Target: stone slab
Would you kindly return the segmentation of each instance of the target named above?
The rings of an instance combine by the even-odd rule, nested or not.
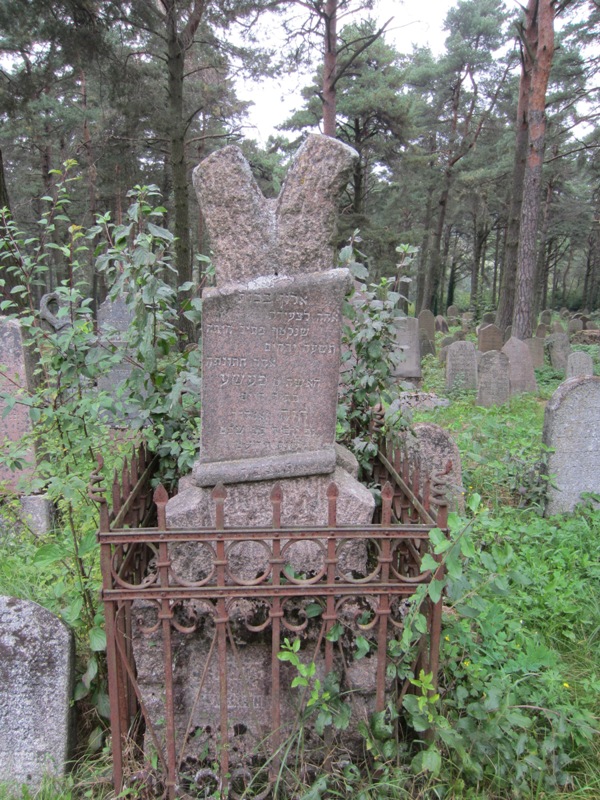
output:
[[[432,311],[428,309],[423,309],[418,316],[419,331],[425,331],[430,341],[435,342],[435,334],[436,328],[435,317]]]
[[[509,399],[510,393],[509,366],[508,356],[504,353],[496,350],[491,350],[482,354],[478,366],[478,383],[477,404],[486,407],[490,407],[504,404]]]
[[[411,317],[400,317],[394,320],[394,326],[396,341],[396,347],[400,352],[402,360],[397,363],[393,370],[393,376],[399,378],[416,379],[421,378],[422,373],[420,363],[421,357],[418,319]]]
[[[203,303],[203,360],[201,464],[216,462],[239,462],[241,453],[247,459],[271,459],[298,453],[320,453],[333,448],[336,424],[336,402],[339,376],[342,302],[350,281],[347,270],[332,270],[327,272],[295,277],[264,277],[246,284],[233,284],[205,292]],[[300,459],[297,474],[307,474]],[[333,465],[328,461],[321,469],[331,471]],[[239,480],[247,480],[246,472],[240,472]],[[285,478],[294,474],[286,469]],[[239,463],[231,468],[240,469]]]
[[[592,356],[588,353],[581,351],[574,351],[569,354],[567,364],[566,377],[570,378],[578,376],[590,376],[594,374],[594,368]]]
[[[476,390],[477,386],[477,362],[476,351],[472,342],[462,341],[458,341],[449,345],[446,360],[446,386],[447,390]]]
[[[527,392],[537,392],[537,385],[532,360],[529,348],[525,342],[520,340],[515,337],[511,337],[502,348],[502,352],[508,356],[509,368],[510,392],[511,396]]]
[[[559,386],[546,406],[543,433],[543,444],[549,448],[547,470],[552,479],[549,485],[545,512],[547,516],[558,513],[571,511],[580,500],[581,492],[600,492],[600,377],[582,376],[569,379]]]
[[[537,336],[526,339],[525,342],[529,349],[534,369],[540,369],[544,367],[544,338],[541,338]]]
[[[32,789],[38,788],[46,775],[57,776],[65,773],[72,742],[72,722],[71,705],[74,671],[74,646],[72,634],[65,624],[46,609],[35,603],[3,595],[0,599],[0,780],[25,785]]]
[[[568,335],[563,332],[555,332],[545,338],[545,345],[548,349],[551,364],[554,370],[566,372],[568,358],[571,348]]]
[[[501,350],[503,345],[503,338],[502,333],[496,325],[488,322],[478,329],[478,342],[477,349],[483,353],[494,350]]]

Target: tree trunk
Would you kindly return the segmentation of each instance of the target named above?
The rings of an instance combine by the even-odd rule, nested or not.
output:
[[[324,13],[325,19],[324,63],[323,76],[323,131],[325,135],[335,138],[336,132],[336,79],[337,57],[337,0],[326,0]]]
[[[529,0],[525,15],[525,21],[521,31],[521,72],[517,112],[515,143],[515,153],[513,166],[511,196],[508,217],[504,263],[501,279],[496,323],[500,330],[505,330],[512,322],[514,306],[519,238],[524,179],[527,160],[528,126],[528,109],[534,53],[537,46],[537,10],[538,0]]]
[[[554,9],[552,0],[538,0],[538,41],[534,65],[532,70],[528,117],[529,128],[528,153],[523,189],[523,197],[518,254],[517,280],[512,332],[515,337],[523,340],[532,336],[537,233],[540,204],[540,191],[544,151],[546,122],[545,113],[545,97],[554,50]]]
[[[0,149],[0,208],[7,208],[10,212],[10,204],[8,192],[3,164],[2,153]]]
[[[442,264],[442,257],[441,246],[452,177],[451,170],[446,170],[444,184],[438,203],[438,216],[431,249],[429,265],[425,279],[422,307],[418,310],[428,309],[435,310],[441,276]]]

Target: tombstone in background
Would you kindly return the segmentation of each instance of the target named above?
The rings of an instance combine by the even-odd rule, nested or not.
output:
[[[537,392],[537,386],[533,366],[529,348],[526,343],[520,340],[515,337],[511,337],[507,343],[503,346],[502,351],[508,357],[509,367],[510,395],[513,396],[527,392]]]
[[[555,320],[552,324],[551,329],[553,333],[565,333],[565,329],[563,325],[559,320]]]
[[[566,320],[568,320],[570,316],[570,312],[568,308],[564,307],[562,307],[559,312],[561,319]]]
[[[420,349],[418,320],[413,317],[399,317],[394,320],[396,347],[403,359],[394,367],[393,376],[402,379],[417,379],[421,378],[421,354]]]
[[[508,356],[504,353],[496,350],[492,350],[483,353],[478,364],[478,381],[477,404],[486,407],[490,407],[503,404],[509,399],[510,393],[509,366]]]
[[[18,399],[19,395],[26,394],[33,389],[33,365],[30,353],[24,344],[21,328],[16,320],[0,317],[0,371],[0,392],[5,392]],[[33,431],[28,406],[17,402],[5,416],[7,403],[0,397],[0,447],[16,442]],[[20,495],[21,510],[19,522],[37,534],[45,533],[51,528],[53,520],[52,506],[47,497],[40,495]],[[18,493],[19,480],[31,477],[35,464],[35,450],[31,443],[24,453],[26,465],[22,470],[15,472],[0,464],[0,482],[10,494]]]
[[[545,338],[548,332],[548,327],[545,323],[540,323],[537,327],[535,333],[535,337],[543,339],[544,338]]]
[[[590,376],[594,373],[592,356],[586,352],[580,351],[573,351],[568,356],[566,374],[567,379],[579,376]]]
[[[435,328],[436,332],[447,334],[449,333],[448,325],[445,318],[441,315],[437,315],[435,318]]]
[[[544,339],[536,336],[525,340],[530,352],[533,366],[534,369],[541,369],[544,365]]]
[[[503,343],[505,343],[511,338],[512,334],[512,325],[509,325],[505,330],[503,338]]]
[[[97,322],[100,339],[108,339],[115,347],[124,348],[125,342],[122,336],[130,327],[134,318],[134,311],[127,305],[124,297],[118,297],[113,300],[107,297],[98,309]],[[120,389],[131,374],[132,367],[125,357],[119,364],[115,366],[105,375],[100,376],[97,381],[98,389],[105,391],[115,397],[119,395]]]
[[[581,492],[600,493],[600,378],[592,376],[582,376],[569,379],[559,386],[546,406],[543,433],[543,443],[549,449],[547,469],[553,480],[548,483],[548,492],[545,512],[546,516],[571,511],[580,500]]]
[[[461,317],[464,326],[468,328],[470,327],[474,320],[474,313],[472,312],[464,312]]]
[[[435,341],[429,338],[428,334],[426,330],[420,327],[419,332],[419,343],[420,349],[421,359],[428,355],[436,355]]]
[[[456,444],[449,432],[436,424],[428,423],[416,423],[411,427],[411,431],[403,437],[408,450],[415,456],[420,467],[421,475],[425,477],[445,473],[449,510],[462,512],[464,508],[464,488],[462,484],[462,474],[460,454]],[[450,462],[450,469],[446,471]]]
[[[475,347],[471,342],[462,341],[452,343],[448,348],[446,363],[446,390],[477,390],[477,359]]]
[[[483,353],[494,350],[501,350],[503,343],[502,333],[498,327],[494,324],[486,324],[478,330],[478,344],[477,349]]]
[[[460,312],[459,308],[455,305],[450,305],[447,309],[447,318],[457,320],[460,318]]]
[[[547,309],[541,312],[540,319],[540,323],[544,324],[547,328],[551,325],[552,321],[552,311]]]
[[[64,775],[72,748],[72,695],[74,680],[74,643],[72,633],[66,625],[49,611],[35,603],[11,597],[0,596],[0,781],[6,781],[16,785],[26,785],[29,790],[38,790],[44,777]]]
[[[430,341],[435,343],[435,318],[431,310],[425,309],[419,313],[418,317],[419,331],[425,331]]]
[[[561,371],[566,371],[568,357],[571,349],[568,335],[564,331],[559,333],[554,333],[545,339],[545,345],[548,349],[551,365],[554,370]]]
[[[482,325],[495,324],[496,312],[485,312],[482,316],[481,321]]]
[[[583,329],[583,323],[581,319],[575,318],[570,320],[569,319],[568,328],[568,333],[569,335],[577,333]]]

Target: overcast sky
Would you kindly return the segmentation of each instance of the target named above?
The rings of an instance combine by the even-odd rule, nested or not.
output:
[[[429,46],[436,55],[443,51],[446,34],[442,29],[447,10],[455,5],[457,0],[375,0],[374,16],[383,24],[393,17],[385,36],[386,41],[393,45],[401,52],[409,52],[414,44]],[[238,84],[238,96],[244,100],[252,100],[254,104],[249,113],[249,128],[245,130],[246,135],[264,143],[270,134],[276,133],[275,126],[283,122],[294,111],[301,106],[302,100],[299,90],[308,83],[311,72],[307,75],[268,80],[262,82],[242,83]],[[347,21],[342,19],[340,27]]]

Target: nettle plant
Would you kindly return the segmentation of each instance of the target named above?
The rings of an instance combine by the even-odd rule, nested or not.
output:
[[[42,198],[48,207],[37,224],[37,236],[23,233],[4,208],[0,213],[0,261],[3,272],[11,277],[11,298],[0,303],[0,313],[19,320],[35,369],[35,389],[14,396],[7,392],[2,395],[9,411],[15,402],[28,407],[34,430],[30,437],[36,448],[36,464],[33,477],[22,483],[25,493],[45,492],[57,511],[53,530],[38,539],[21,527],[2,539],[3,555],[25,575],[38,574],[25,594],[59,614],[77,633],[80,672],[74,697],[93,709],[90,742],[94,748],[102,741],[102,718],[109,717],[104,664],[103,610],[99,604],[100,572],[96,540],[97,512],[88,495],[88,480],[101,452],[105,457],[105,475],[109,480],[131,451],[132,442],[143,440],[161,457],[159,479],[168,484],[192,465],[199,437],[199,356],[198,347],[179,348],[177,292],[165,279],[171,267],[172,234],[161,225],[166,209],[151,204],[158,195],[156,187],[134,187],[125,224],[113,225],[108,214],[99,217],[96,224],[87,229],[71,221],[69,211],[74,162],[67,162],[62,171],[55,170],[56,196]],[[97,334],[84,280],[90,261],[112,282],[112,297],[123,296],[135,316],[122,342]],[[57,331],[44,324],[34,302],[52,262],[59,263],[66,278],[57,288],[58,319],[69,323]],[[121,398],[97,388],[97,380],[126,359],[132,367]],[[24,442],[16,442],[0,454],[0,459],[15,470],[23,466]],[[19,586],[19,577],[0,570],[3,591]],[[192,301],[184,314],[195,323],[199,320],[199,302]],[[127,436],[116,436],[111,425],[126,417]]]
[[[377,443],[372,428],[373,409],[377,408],[382,413],[382,433],[398,431],[406,427],[406,422],[394,401],[403,387],[394,373],[401,357],[396,346],[394,323],[400,315],[397,305],[402,296],[393,289],[393,282],[383,277],[378,284],[367,285],[368,270],[360,260],[365,258],[355,247],[361,240],[356,230],[348,245],[339,252],[339,264],[348,268],[354,280],[354,286],[344,304],[344,323],[342,337],[341,401],[338,406],[337,439],[349,446],[358,459],[364,478],[370,475],[370,465],[377,452]]]

